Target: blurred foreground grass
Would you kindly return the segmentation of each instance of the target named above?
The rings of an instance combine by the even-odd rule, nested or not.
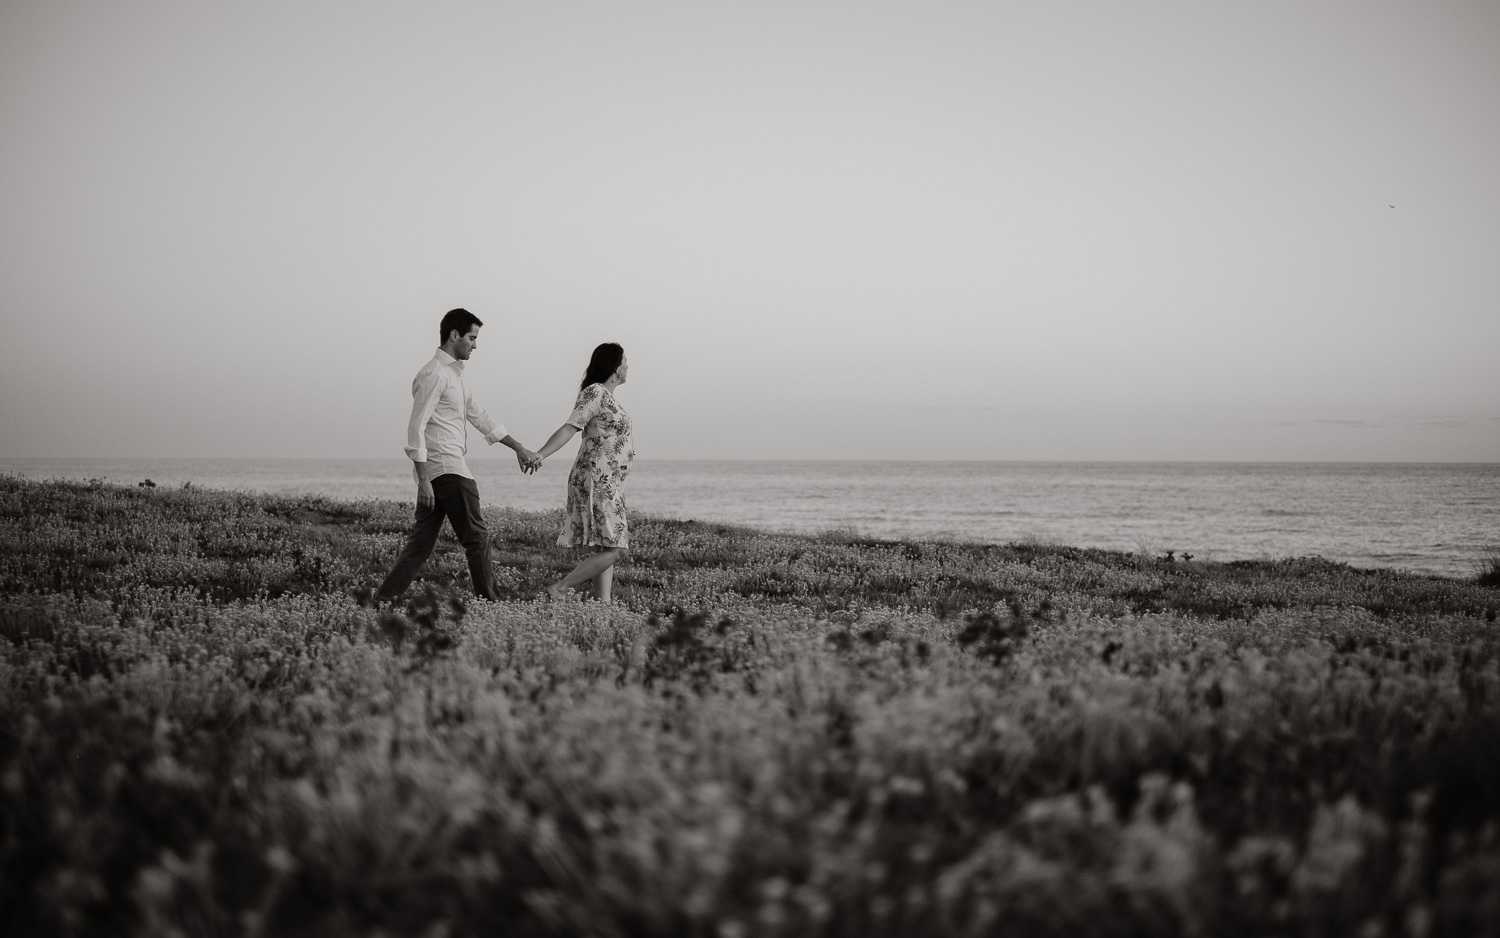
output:
[[[1477,583],[1351,568],[1315,559],[1209,565],[1047,545],[986,546],[769,535],[721,525],[633,518],[634,560],[619,573],[616,606],[534,600],[575,558],[551,547],[559,516],[488,509],[506,602],[468,601],[463,552],[446,536],[406,609],[382,614],[353,598],[379,581],[406,532],[410,506],[0,479],[0,932],[9,935],[991,935],[1500,935],[1500,589]]]

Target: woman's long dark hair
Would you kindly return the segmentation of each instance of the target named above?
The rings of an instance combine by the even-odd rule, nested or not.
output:
[[[603,383],[617,370],[624,357],[623,347],[616,343],[603,343],[595,348],[583,377],[580,390],[596,383]]]

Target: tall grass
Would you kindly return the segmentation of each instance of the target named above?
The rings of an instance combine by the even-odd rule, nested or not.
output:
[[[531,600],[572,558],[547,549],[556,517],[492,510],[510,601],[465,600],[463,551],[446,541],[408,607],[387,614],[357,601],[396,553],[410,512],[397,505],[0,480],[0,927],[6,934],[513,935],[1468,934],[1500,934],[1500,591],[1476,583],[1353,569],[1313,559],[1250,564],[1165,564],[1128,555],[1044,545],[993,547],[788,537],[663,519],[633,519],[635,562],[620,572],[616,606]]]
[[[1477,566],[1476,580],[1479,585],[1489,587],[1500,587],[1500,545],[1493,545],[1482,551]]]

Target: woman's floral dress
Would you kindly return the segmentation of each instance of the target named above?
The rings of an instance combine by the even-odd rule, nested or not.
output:
[[[581,389],[574,410],[565,423],[583,431],[580,447],[568,479],[568,495],[565,521],[557,542],[559,546],[629,547],[629,535],[622,489],[634,455],[631,420],[608,389],[597,383]]]

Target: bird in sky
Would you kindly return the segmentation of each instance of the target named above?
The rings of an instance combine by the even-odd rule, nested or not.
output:
[[[1390,208],[1394,209],[1395,206],[1392,204],[1388,204]]]

